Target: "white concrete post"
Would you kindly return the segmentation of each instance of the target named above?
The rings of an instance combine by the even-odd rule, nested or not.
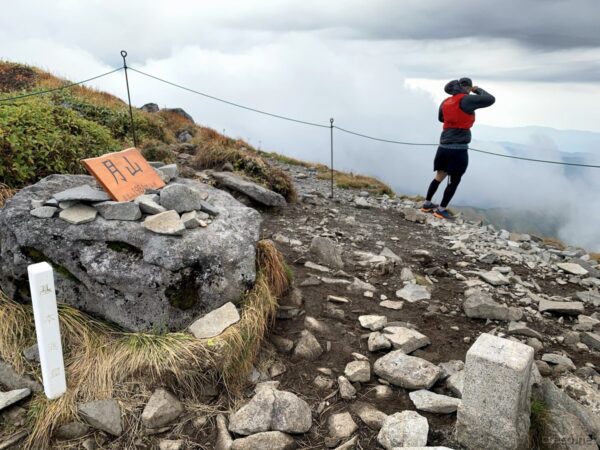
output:
[[[66,381],[59,322],[55,292],[53,269],[48,263],[43,262],[28,266],[28,271],[36,332],[45,395],[50,399],[55,399],[63,395],[66,391]]]

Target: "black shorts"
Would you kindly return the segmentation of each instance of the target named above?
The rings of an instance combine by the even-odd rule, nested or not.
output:
[[[454,176],[461,176],[466,172],[468,165],[468,150],[451,149],[439,146],[434,161],[434,171],[443,171]]]

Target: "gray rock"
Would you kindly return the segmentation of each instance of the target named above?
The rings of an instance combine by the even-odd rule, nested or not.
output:
[[[66,189],[56,193],[52,196],[56,201],[61,202],[75,201],[76,202],[99,202],[110,201],[111,199],[107,193],[103,190],[97,189],[88,184],[83,184],[78,186]]]
[[[584,332],[580,334],[581,338],[581,342],[594,349],[598,351],[600,351],[600,334],[589,332]]]
[[[342,413],[334,414],[329,417],[328,422],[329,437],[339,441],[348,438],[359,428],[352,418],[352,416],[347,412]]]
[[[503,275],[499,271],[491,270],[493,271],[479,273],[479,276],[485,281],[490,284],[494,286],[500,286],[510,284],[509,280]]]
[[[355,414],[370,428],[377,431],[380,430],[384,422],[388,415],[382,412],[370,404],[362,402],[355,402],[351,407],[352,412]]]
[[[404,411],[388,416],[385,420],[377,437],[378,442],[387,450],[393,450],[397,447],[424,447],[427,443],[428,433],[429,429],[428,422],[426,418],[413,411]]]
[[[43,391],[42,385],[25,375],[18,374],[10,364],[0,359],[0,385],[1,385],[11,390],[29,389],[33,392],[39,393]]]
[[[256,450],[260,449],[279,450],[293,450],[297,448],[297,445],[292,437],[284,433],[277,431],[272,431],[268,432],[262,432],[243,438],[234,440],[230,450]]]
[[[580,315],[578,317],[578,323],[573,326],[573,330],[578,331],[592,331],[596,329],[600,329],[600,320],[596,319],[590,316]]]
[[[368,382],[370,379],[370,364],[368,360],[366,361],[353,361],[347,364],[344,371],[344,375],[352,382]]]
[[[355,197],[354,200],[354,204],[356,208],[361,209],[368,209],[372,208],[372,206],[368,201],[366,198],[360,197]]]
[[[163,108],[163,111],[166,111],[170,113],[178,115],[193,123],[194,123],[194,119],[191,115],[181,108]]]
[[[588,274],[588,271],[581,266],[581,265],[573,263],[558,263],[557,266],[561,269],[568,273],[575,275],[584,275]]]
[[[422,300],[428,300],[431,298],[431,294],[427,288],[418,284],[407,284],[403,289],[396,291],[396,296],[405,300],[412,303]]]
[[[440,380],[444,380],[453,375],[463,370],[464,368],[464,362],[460,360],[451,360],[451,361],[440,363],[438,365],[442,371],[442,373],[440,376]]]
[[[52,218],[59,209],[55,207],[49,206],[40,206],[30,211],[31,215],[37,218]]]
[[[139,205],[141,212],[152,215],[168,211],[158,203],[158,195],[141,195],[134,200],[135,203]]]
[[[77,225],[86,223],[94,221],[97,215],[97,210],[92,207],[85,205],[81,204],[77,204],[69,207],[63,210],[59,213],[59,217],[63,220],[71,224]]]
[[[530,378],[532,370],[534,352],[532,348],[523,344],[484,333],[477,340],[467,353],[464,372],[464,384],[462,402],[458,409],[456,431],[456,440],[467,448],[484,448],[492,450],[517,449],[529,448],[530,397],[531,389]]]
[[[404,327],[392,326],[384,328],[384,335],[391,343],[394,349],[401,350],[407,354],[411,353],[416,350],[430,344],[430,340],[426,336],[415,330]]]
[[[212,311],[200,318],[190,325],[189,330],[197,339],[204,339],[213,337],[221,334],[226,329],[240,320],[239,312],[233,303],[229,302],[224,305]]]
[[[227,426],[227,421],[224,415],[220,414],[216,417],[217,438],[214,450],[231,450],[233,440],[230,435]]]
[[[123,431],[121,415],[121,409],[118,402],[112,398],[108,400],[102,400],[85,403],[78,406],[79,415],[91,426],[96,429],[106,432],[114,436],[120,436]]]
[[[569,368],[574,371],[576,367],[571,359],[563,355],[558,354],[554,353],[547,353],[542,356],[542,361],[550,363],[556,365],[561,365]]]
[[[377,288],[371,284],[363,281],[355,277],[350,285],[347,286],[347,290],[351,292],[362,292],[367,291],[376,292]]]
[[[582,302],[560,302],[541,299],[539,303],[538,308],[539,312],[547,312],[570,315],[578,315],[584,313],[584,306]]]
[[[179,176],[179,170],[177,164],[167,164],[169,165],[164,165],[159,168],[158,167],[158,171],[162,173],[164,177],[168,178],[169,181]]]
[[[301,335],[301,337],[296,346],[293,353],[296,358],[306,359],[311,361],[316,359],[323,353],[323,349],[313,334],[306,330],[304,330]]]
[[[341,398],[348,400],[354,398],[356,395],[357,391],[347,378],[341,375],[338,379],[338,385]]]
[[[459,399],[439,394],[426,390],[417,390],[409,393],[409,396],[416,408],[418,410],[434,413],[448,414],[456,411],[461,402]]]
[[[477,291],[468,297],[463,304],[463,309],[467,317],[472,318],[497,320],[506,321],[519,321],[522,317],[522,311],[518,308],[505,306],[494,301],[490,295],[482,291]]]
[[[30,346],[23,350],[23,354],[25,358],[26,359],[31,362],[34,362],[39,363],[40,361],[39,353],[39,349],[37,344],[33,344],[35,345]]]
[[[144,426],[151,429],[164,427],[174,421],[183,413],[184,409],[182,404],[177,398],[167,391],[163,389],[157,389],[151,396],[142,413],[141,419]]]
[[[181,219],[187,229],[192,229],[200,227],[207,227],[207,221],[210,217],[208,214],[200,211],[193,211],[182,214]]]
[[[256,395],[245,405],[237,411],[230,417],[229,430],[239,435],[248,435],[268,431],[278,431],[290,433],[306,433],[312,425],[312,417],[309,405],[294,394],[265,386],[257,391]]]
[[[401,301],[385,300],[381,302],[380,301],[379,306],[389,309],[395,310],[399,310],[403,308],[403,302]]]
[[[186,231],[182,237],[173,237],[145,231],[141,221],[107,221],[99,216],[95,221],[73,227],[58,218],[40,221],[30,219],[30,199],[50,196],[54,192],[94,181],[92,177],[72,175],[53,175],[33,185],[20,190],[0,212],[0,284],[9,297],[15,298],[21,284],[27,282],[27,266],[43,258],[62,268],[56,272],[56,288],[61,294],[61,301],[132,331],[146,331],[158,329],[183,330],[196,318],[230,301],[238,304],[244,293],[255,281],[256,243],[259,238],[260,216],[257,211],[244,206],[225,192],[191,180],[178,179],[178,183],[193,185],[206,192],[222,213],[215,217],[209,227]]]
[[[152,232],[159,234],[173,236],[182,236],[186,228],[177,212],[173,210],[170,210],[165,212],[150,216],[145,219],[143,223],[144,228]]]
[[[144,104],[140,109],[148,113],[155,113],[159,111],[159,108],[157,104],[155,103],[146,103],[148,104]]]
[[[522,322],[515,322],[511,321],[509,324],[507,333],[510,335],[517,335],[530,337],[535,338],[541,340],[542,338],[542,334],[528,327],[526,323]]]
[[[22,389],[14,390],[7,392],[0,392],[0,411],[10,406],[27,397],[31,394],[31,390],[27,388]]]
[[[208,197],[208,193],[196,186],[179,183],[173,183],[162,189],[160,193],[160,205],[169,210],[173,210],[179,213],[187,212],[197,210],[201,210],[204,202]]]
[[[342,258],[342,253],[338,246],[331,239],[324,237],[317,236],[312,239],[309,251],[316,258],[317,262],[334,269],[341,269],[344,265]]]
[[[383,316],[375,315],[365,315],[357,317],[362,327],[368,329],[372,331],[378,331],[382,329],[387,323],[387,317]]]
[[[435,365],[421,358],[406,355],[402,350],[395,350],[380,358],[374,363],[374,372],[379,376],[394,385],[402,387],[406,389],[429,389],[437,380],[441,373],[441,369]]]
[[[583,425],[577,416],[566,411],[558,409],[548,409],[544,415],[542,433],[543,433],[541,438],[546,448],[554,450],[597,450],[598,446],[589,436]]]
[[[600,293],[593,291],[589,291],[581,292],[577,292],[576,295],[581,301],[586,303],[590,303],[597,307],[600,306]]]
[[[181,450],[183,449],[184,441],[180,439],[176,440],[165,439],[161,439],[159,442],[159,450]]]
[[[141,219],[141,213],[139,205],[133,202],[120,202],[108,201],[106,202],[96,203],[94,206],[105,220],[126,220],[131,221]]]
[[[278,207],[285,206],[287,203],[285,199],[282,195],[265,188],[255,183],[246,180],[232,173],[226,172],[213,172],[212,174],[219,184],[235,191],[237,191],[247,196],[257,202],[266,206]]]
[[[371,332],[369,336],[367,345],[370,352],[375,352],[380,350],[384,350],[388,349],[392,347],[391,343],[383,333],[377,332]]]
[[[464,369],[447,378],[446,383],[446,387],[455,395],[459,398],[462,398],[464,387]]]
[[[80,422],[70,422],[60,426],[54,434],[56,438],[64,440],[69,440],[78,439],[86,435],[89,431],[89,426],[86,425]]]

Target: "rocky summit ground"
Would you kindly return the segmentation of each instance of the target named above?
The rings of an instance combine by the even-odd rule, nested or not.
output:
[[[532,448],[598,449],[595,441],[600,435],[600,312],[600,266],[582,249],[552,247],[536,236],[518,235],[458,218],[451,223],[420,212],[412,200],[337,188],[331,199],[329,181],[321,179],[317,170],[270,161],[291,175],[298,193],[298,202],[275,208],[256,205],[269,192],[241,183],[232,191],[241,200],[256,207],[262,215],[261,237],[273,240],[293,272],[293,288],[280,302],[276,319],[258,357],[242,399],[224,407],[223,396],[217,407],[190,407],[187,398],[157,388],[143,408],[138,436],[127,439],[130,448],[172,450],[195,449],[237,450],[244,449],[391,449],[402,446],[443,446],[454,449],[464,448],[455,440],[456,412],[463,390],[463,372],[466,353],[483,332],[528,344],[536,351],[531,381],[543,393],[532,417],[532,430],[538,433],[543,410],[543,431],[553,444]],[[83,448],[120,448],[109,435],[118,436],[123,432],[118,403],[112,399],[79,406],[79,416],[97,432],[83,441]],[[93,431],[76,421],[57,430],[74,439],[74,445],[60,448],[81,448],[77,442]],[[214,172],[194,172],[181,157],[181,172],[204,181],[215,182]],[[29,393],[17,391],[0,398],[5,404],[14,403]],[[4,424],[24,419],[13,411]],[[235,190],[246,190],[252,201]]]

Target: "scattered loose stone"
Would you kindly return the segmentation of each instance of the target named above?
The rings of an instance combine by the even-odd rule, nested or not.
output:
[[[573,263],[558,263],[557,266],[564,271],[574,275],[587,275],[588,271],[581,266],[581,265]]]
[[[378,331],[382,329],[387,323],[387,317],[383,316],[373,315],[364,315],[358,317],[360,323],[363,328],[366,328],[372,331]]]
[[[439,379],[444,380],[453,375],[463,370],[464,368],[464,362],[460,360],[450,360],[452,361],[444,362],[437,365],[442,371]]]
[[[122,202],[108,201],[94,204],[94,208],[96,208],[102,217],[107,220],[115,220],[134,221],[141,218],[141,211],[139,205],[133,202]]]
[[[517,321],[521,319],[523,314],[519,308],[505,306],[494,301],[490,295],[482,291],[478,291],[467,297],[467,298],[463,304],[463,308],[467,317],[472,318],[497,320],[506,321]]]
[[[203,202],[208,198],[208,194],[187,185],[175,183],[167,186],[160,191],[160,204],[168,211],[172,210],[180,213],[198,210],[202,210]]]
[[[594,349],[598,351],[600,351],[600,334],[588,332],[585,332],[581,334],[581,342]]]
[[[372,405],[367,403],[361,402],[355,402],[351,407],[352,412],[355,414],[370,428],[377,431],[381,429],[383,423],[388,416],[388,415],[380,411]]]
[[[563,355],[558,354],[554,353],[547,353],[542,356],[542,361],[544,361],[556,365],[561,365],[567,367],[572,370],[576,370],[576,367],[571,359]]]
[[[357,392],[354,387],[346,377],[340,376],[338,379],[338,385],[341,398],[348,400],[354,398]]]
[[[37,218],[52,218],[54,215],[58,210],[58,208],[50,206],[40,206],[30,211],[31,215]]]
[[[97,215],[97,210],[90,206],[81,204],[77,204],[75,205],[63,210],[59,213],[59,217],[64,220],[71,224],[77,225],[86,223],[94,221]]]
[[[308,269],[315,270],[320,272],[327,273],[331,271],[330,269],[324,266],[319,265],[309,261],[308,261],[303,265]]]
[[[452,413],[456,411],[461,402],[459,399],[439,394],[426,390],[417,390],[409,393],[409,397],[414,404],[416,409],[428,412],[445,414]]]
[[[541,299],[538,308],[539,312],[547,312],[570,315],[576,315],[583,314],[584,310],[584,306],[582,302],[560,302],[543,299]]]
[[[257,202],[266,206],[281,207],[286,206],[287,203],[284,197],[280,194],[265,188],[255,183],[251,182],[231,173],[225,172],[215,172],[211,175],[222,185],[228,188],[242,193]]]
[[[327,298],[328,301],[335,303],[345,304],[349,303],[349,300],[347,298],[343,297],[336,296],[332,295],[328,295]]]
[[[462,398],[462,394],[464,389],[464,369],[447,378],[446,383],[446,387],[455,395],[459,398]]]
[[[147,217],[143,223],[144,228],[155,233],[169,235],[178,236],[182,235],[186,228],[177,212],[173,210],[168,211]]]
[[[111,199],[104,190],[95,189],[88,185],[80,186],[68,189],[53,195],[54,199],[59,202],[70,201],[99,202],[110,201]]]
[[[207,227],[207,220],[209,219],[209,215],[203,212],[199,211],[191,211],[186,213],[182,214],[181,219],[187,229],[194,229],[200,227]]]
[[[144,426],[151,429],[164,427],[174,421],[183,413],[184,409],[182,404],[177,398],[167,391],[163,389],[157,389],[151,396],[142,413],[141,419]]]
[[[368,343],[368,350],[371,352],[388,349],[392,347],[391,343],[383,333],[377,332],[373,332],[369,334]]]
[[[331,415],[328,420],[329,437],[339,441],[346,438],[350,437],[358,428],[357,424],[354,421],[351,416],[348,412],[343,412],[345,413],[340,413]]]
[[[369,283],[363,281],[355,277],[350,285],[348,285],[347,290],[351,292],[359,292],[370,291],[375,292],[377,291],[376,287]]]
[[[182,450],[183,448],[184,442],[183,440],[179,440],[161,439],[159,442],[159,450]]]
[[[259,433],[233,441],[231,446],[231,450],[256,450],[260,449],[279,450],[293,450],[297,448],[297,445],[292,437],[279,431],[260,432]]]
[[[217,435],[217,439],[215,445],[215,450],[230,450],[234,440],[230,436],[227,425],[227,421],[224,415],[219,414],[216,419]]]
[[[59,427],[54,434],[56,438],[64,440],[69,440],[78,439],[86,435],[89,431],[89,426],[86,425],[80,422],[70,422]]]
[[[441,369],[435,365],[421,358],[406,355],[402,350],[395,350],[380,358],[374,363],[374,372],[379,376],[392,384],[408,389],[429,389],[437,380],[441,373]]]
[[[31,390],[27,388],[22,389],[14,390],[7,392],[0,392],[0,411],[10,406],[27,397],[31,394]]]
[[[403,303],[402,301],[384,300],[379,303],[379,306],[389,309],[395,310],[399,310],[403,308]]]
[[[318,262],[328,267],[336,269],[341,269],[344,265],[341,251],[335,243],[329,238],[319,236],[315,236],[312,241],[310,247],[309,252],[316,257]]]
[[[528,327],[526,323],[522,322],[509,322],[508,333],[510,335],[517,335],[530,337],[535,338],[541,340],[542,338],[542,334]]]
[[[385,419],[381,429],[377,437],[379,443],[387,450],[394,450],[400,447],[424,447],[427,443],[429,428],[428,422],[426,418],[413,411],[403,411],[389,416]]]
[[[89,425],[96,429],[104,431],[114,436],[120,436],[123,431],[121,415],[121,409],[117,401],[113,399],[109,399],[107,400],[102,400],[89,402],[84,404],[80,404],[78,408],[79,414]]]
[[[347,364],[344,371],[344,375],[352,382],[368,382],[370,379],[370,364],[368,360],[364,361],[353,361]]]
[[[392,326],[384,328],[384,335],[391,343],[394,349],[401,350],[405,353],[408,354],[420,348],[430,344],[430,340],[426,336],[415,330],[404,327]]]
[[[396,296],[405,300],[412,303],[422,300],[428,300],[431,298],[431,294],[427,288],[423,286],[416,284],[408,284],[402,289],[397,291]]]
[[[323,353],[323,349],[313,334],[306,330],[303,330],[300,339],[296,345],[294,352],[294,357],[309,360],[315,360]]]
[[[189,330],[197,339],[204,339],[213,337],[221,334],[226,328],[240,321],[240,316],[238,310],[232,302],[229,302],[224,305],[212,311],[200,318],[190,325]]]
[[[137,203],[142,213],[152,215],[162,213],[168,211],[158,203],[159,195],[147,195],[143,194],[145,195],[141,195],[134,200],[134,203]]]

